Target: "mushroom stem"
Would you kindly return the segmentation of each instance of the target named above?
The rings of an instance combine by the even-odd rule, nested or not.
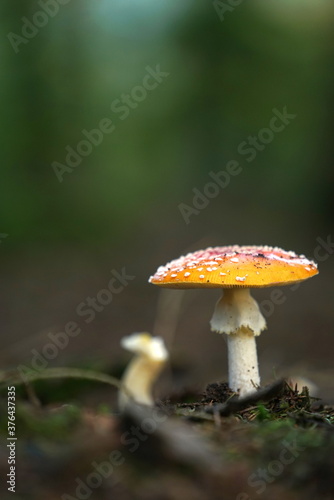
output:
[[[255,336],[251,331],[247,332],[239,330],[238,333],[227,335],[228,353],[229,379],[229,386],[233,391],[238,392],[243,396],[255,390],[260,383],[260,379],[258,367],[257,353]]]
[[[257,303],[250,294],[250,290],[241,288],[230,288],[225,290],[221,299],[217,302],[211,322],[211,329],[218,332],[227,334],[228,344],[229,385],[232,390],[243,395],[254,391],[260,382],[256,349],[255,336],[259,335],[266,327],[266,322],[260,311]]]
[[[128,337],[123,338],[121,343],[124,348],[136,354],[129,364],[122,378],[122,387],[119,393],[118,401],[120,410],[124,411],[127,406],[133,402],[144,405],[153,406],[154,402],[152,394],[152,387],[155,381],[165,364],[168,357],[168,353],[162,339],[158,337],[152,337],[148,334],[134,334]]]
[[[152,395],[152,387],[156,378],[162,369],[164,362],[158,361],[154,362],[145,356],[140,355],[133,358],[125,372],[122,379],[122,386],[125,388],[120,390],[119,395],[119,405],[120,409],[124,409],[131,397],[136,403],[145,405],[154,406],[154,401]]]

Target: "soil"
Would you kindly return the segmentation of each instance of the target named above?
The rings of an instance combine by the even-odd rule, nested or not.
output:
[[[17,387],[16,408],[16,500],[71,500],[76,499],[109,500],[113,498],[121,500],[227,499],[246,500],[253,499],[316,500],[334,500],[334,409],[311,397],[306,387],[300,391],[281,380],[242,399],[232,392],[225,383],[210,383],[203,394],[190,392],[174,395],[167,400],[158,402],[155,408],[140,407],[129,414],[122,415],[105,405],[87,406],[74,397],[63,396],[63,401],[52,401],[53,384],[49,380],[31,384],[28,390]],[[3,479],[8,473],[6,383],[1,392],[1,438],[4,444],[0,457],[0,474]],[[13,498],[12,494],[2,485],[1,499]],[[66,389],[68,381],[63,380],[61,386]]]

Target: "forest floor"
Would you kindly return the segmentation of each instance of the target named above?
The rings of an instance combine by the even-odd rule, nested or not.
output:
[[[156,407],[151,409],[141,407],[125,416],[105,405],[87,406],[74,396],[79,387],[94,391],[95,381],[62,379],[61,383],[51,380],[37,380],[23,386],[12,380],[10,374],[2,374],[0,426],[2,446],[0,451],[1,499],[32,500],[112,500],[178,500],[182,499],[203,500],[262,500],[334,500],[334,409],[311,397],[306,387],[299,391],[280,380],[243,399],[233,394],[224,383],[211,383],[202,394],[188,393],[171,395],[169,400],[158,402]],[[8,420],[8,386],[15,392],[15,419]],[[10,457],[15,459],[15,496],[9,489]],[[7,434],[15,422],[15,440]]]

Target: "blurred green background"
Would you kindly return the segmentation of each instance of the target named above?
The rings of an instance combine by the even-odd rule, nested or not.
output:
[[[246,1],[232,7],[229,2],[127,0],[99,1],[16,0],[1,2],[2,43],[1,48],[2,143],[0,248],[2,265],[1,292],[2,332],[1,369],[31,364],[34,348],[40,353],[50,341],[50,332],[62,332],[69,321],[76,321],[82,331],[52,358],[48,359],[48,366],[92,364],[106,370],[129,357],[118,347],[121,336],[145,330],[164,336],[171,351],[173,369],[163,390],[227,379],[226,345],[220,336],[209,332],[209,322],[218,291],[161,292],[146,281],[156,268],[183,253],[208,246],[235,244],[269,244],[314,257],[319,238],[326,240],[333,232],[333,146],[334,56],[333,31],[334,7],[330,0]],[[285,303],[276,307],[258,343],[263,383],[278,373],[306,376],[318,385],[321,395],[331,398],[334,348],[332,286],[334,258],[331,246],[320,264],[320,275],[293,292],[287,289]],[[107,287],[111,270],[123,270],[135,278],[100,311],[89,325],[77,312],[78,305]],[[85,136],[82,131],[95,129],[106,118],[112,121],[114,131],[104,134],[102,142],[81,158],[79,165],[56,176],[55,161],[64,165],[68,146],[76,151]],[[193,207],[194,189],[202,193],[212,179],[208,173],[225,171],[229,160],[236,160],[242,169],[186,220],[179,205]],[[285,107],[294,116],[281,132],[264,132],[274,115],[273,108],[282,113]],[[164,74],[154,89],[142,90],[146,76],[158,67]],[[244,149],[254,135],[260,145],[252,161]],[[269,299],[270,289],[253,293],[260,302]],[[121,113],[120,108],[130,94],[131,99]]]

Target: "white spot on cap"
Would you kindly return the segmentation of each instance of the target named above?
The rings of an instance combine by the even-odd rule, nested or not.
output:
[[[222,276],[225,276],[226,274],[227,273],[220,272],[221,277]]]
[[[234,257],[230,259],[231,262],[235,262],[235,263],[239,262],[239,259],[236,257]]]
[[[200,279],[204,279],[205,277],[205,275],[200,275],[199,277]]]
[[[237,276],[235,279],[238,281],[242,281],[242,282],[246,280],[246,276],[242,277]]]
[[[210,268],[209,266],[207,269],[208,272],[211,272],[212,270],[211,266]]]
[[[171,278],[173,278],[177,277],[177,274],[171,274]]]
[[[186,272],[185,274],[184,272],[184,277],[187,277],[191,275],[191,273],[190,272]]]

